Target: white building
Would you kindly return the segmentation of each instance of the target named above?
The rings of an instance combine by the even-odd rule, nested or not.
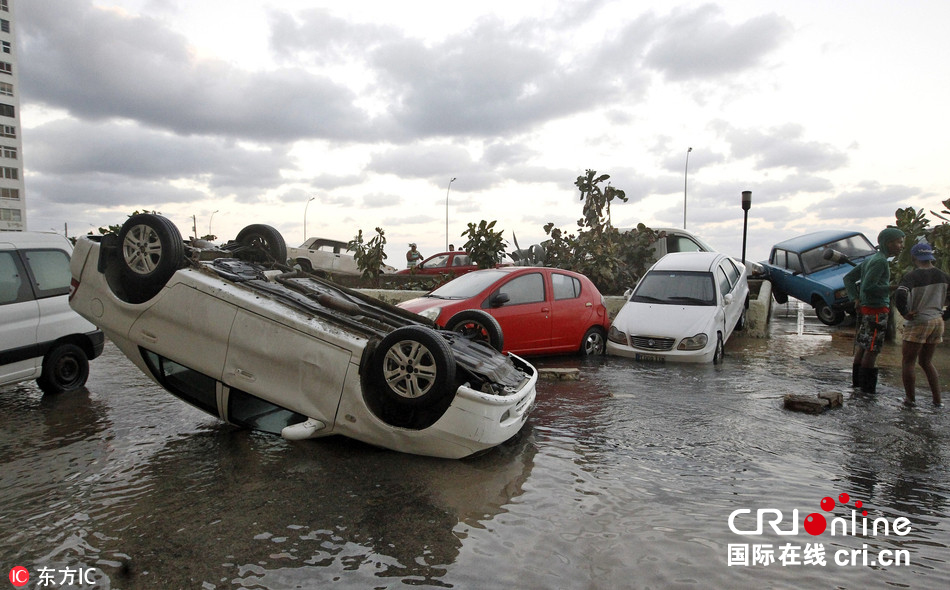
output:
[[[13,0],[0,0],[0,230],[26,231],[26,212],[22,157],[22,148],[17,60],[15,50],[15,18],[13,12]]]

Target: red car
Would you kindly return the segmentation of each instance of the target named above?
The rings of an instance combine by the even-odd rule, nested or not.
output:
[[[431,256],[412,268],[400,270],[397,274],[421,274],[428,275],[452,273],[456,275],[460,275],[477,270],[478,266],[473,263],[467,252],[461,251],[450,251],[441,253]]]
[[[401,303],[399,307],[419,314],[450,330],[466,333],[489,341],[496,349],[521,355],[555,354],[577,352],[583,355],[603,354],[609,321],[604,299],[592,282],[584,275],[560,269],[535,267],[503,267],[471,272],[455,279],[422,297]]]

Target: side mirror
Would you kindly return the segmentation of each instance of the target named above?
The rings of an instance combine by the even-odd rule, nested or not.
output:
[[[726,306],[731,305],[734,299],[733,293],[729,293],[724,296],[724,303]]]
[[[503,292],[498,292],[491,296],[490,301],[491,307],[499,307],[510,301],[510,298],[508,294]]]
[[[628,300],[630,300],[629,299],[633,293],[633,289],[632,288],[628,288],[623,292],[623,297]]]

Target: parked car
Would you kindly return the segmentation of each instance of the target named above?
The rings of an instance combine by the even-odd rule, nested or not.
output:
[[[393,450],[438,457],[461,458],[488,449],[512,437],[521,429],[534,402],[537,373],[529,363],[453,332],[436,330],[435,325],[407,312],[309,274],[269,269],[253,260],[275,258],[270,250],[279,234],[253,225],[255,239],[232,251],[238,256],[197,262],[171,221],[158,215],[140,214],[128,218],[118,235],[78,239],[71,266],[72,284],[71,307],[99,327],[138,368],[175,396],[227,422],[296,440],[338,434]]]
[[[772,284],[772,293],[777,303],[786,303],[790,296],[812,305],[820,321],[831,326],[840,324],[847,313],[853,312],[853,304],[848,300],[842,277],[853,267],[850,263],[836,261],[825,256],[826,251],[832,250],[843,254],[856,264],[877,250],[860,231],[826,230],[803,235],[774,244],[768,261],[761,264],[768,269],[768,277]]]
[[[305,272],[324,271],[346,274],[360,274],[361,272],[352,251],[348,250],[348,242],[315,237],[308,239],[298,247],[287,248],[288,260],[293,264],[299,265]],[[389,274],[397,272],[397,268],[383,263],[380,268],[381,274]]]
[[[477,270],[478,266],[472,261],[468,253],[463,251],[450,251],[436,254],[425,259],[414,267],[399,270],[397,274],[421,274],[425,275],[446,274],[450,273],[457,276]]]
[[[105,335],[92,324],[71,310],[68,303],[70,280],[69,262],[72,246],[65,237],[52,233],[26,232],[0,232],[0,386],[35,379],[43,393],[52,394],[73,391],[84,387],[89,373],[89,361],[101,355]]]
[[[667,254],[643,276],[614,320],[607,336],[607,353],[647,361],[722,362],[724,346],[733,332],[743,328],[749,297],[746,266],[722,254],[713,252],[687,252]]]
[[[588,278],[580,274],[560,269],[536,267],[503,267],[472,272],[451,281],[422,297],[401,303],[399,307],[418,314],[449,330],[478,335],[501,347],[505,351],[526,355],[553,354],[578,352],[583,355],[602,354],[609,318],[602,295]]]

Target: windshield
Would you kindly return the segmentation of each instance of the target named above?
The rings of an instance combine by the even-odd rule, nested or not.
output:
[[[680,305],[693,305],[712,306],[716,305],[715,285],[712,274],[707,272],[667,271],[652,271],[643,277],[629,300],[635,302]]]
[[[858,234],[829,243],[801,253],[805,273],[811,273],[839,265],[838,263],[824,259],[824,253],[828,248],[839,252],[852,259],[868,256],[875,253],[877,249],[862,235]]]
[[[474,296],[486,289],[508,273],[496,270],[483,270],[469,273],[461,276],[449,282],[428,294],[427,296],[448,299],[466,299]]]

